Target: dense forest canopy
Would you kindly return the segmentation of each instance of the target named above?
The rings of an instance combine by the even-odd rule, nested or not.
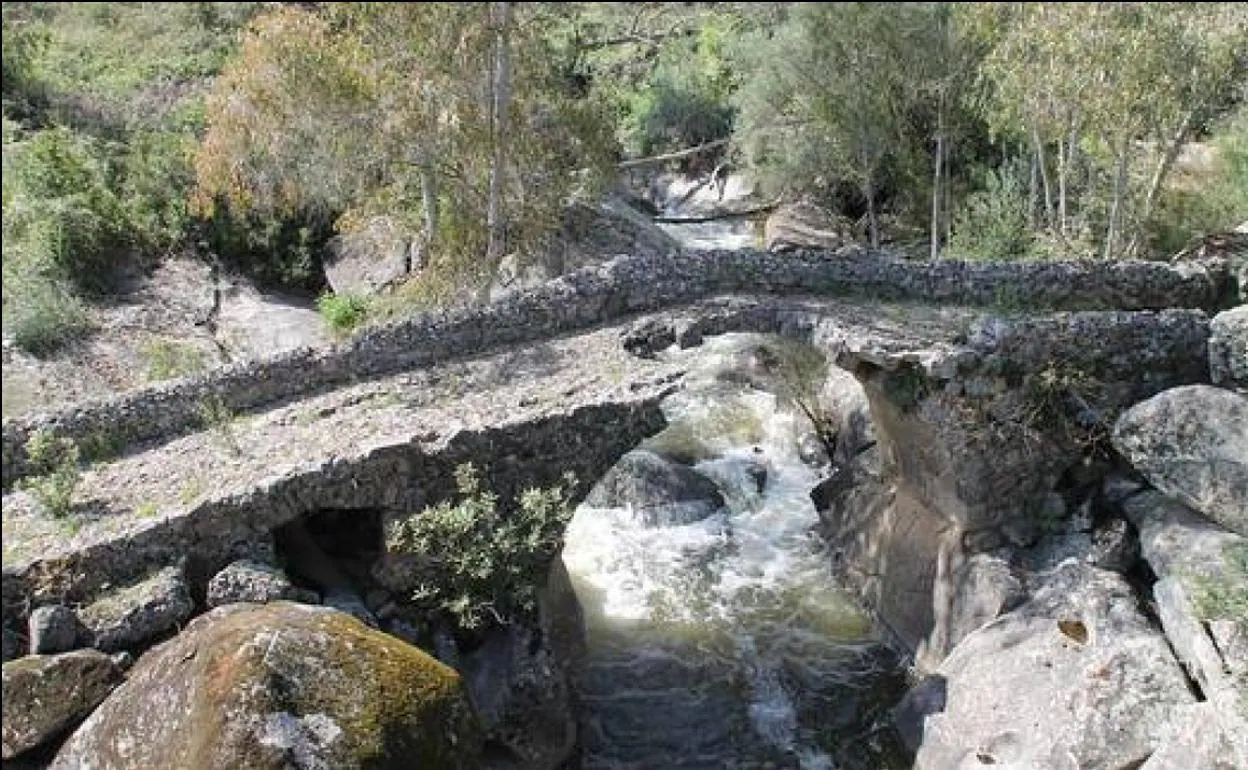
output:
[[[1248,220],[1248,6],[1236,3],[7,3],[3,3],[4,319],[6,334],[28,349],[46,351],[83,330],[84,304],[108,290],[120,267],[178,251],[210,256],[269,285],[324,291],[320,260],[326,239],[385,214],[415,233],[424,268],[412,281],[471,289],[488,281],[502,256],[538,249],[569,200],[594,198],[614,183],[619,161],[711,145],[670,164],[692,174],[723,164],[754,176],[769,196],[812,200],[860,224],[864,241],[907,243],[914,258],[1038,257],[1147,258],[1168,256],[1192,237]],[[1206,163],[1182,162],[1195,146]]]

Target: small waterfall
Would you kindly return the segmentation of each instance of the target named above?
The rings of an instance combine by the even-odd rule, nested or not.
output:
[[[886,735],[872,729],[873,713],[902,690],[902,678],[890,653],[872,638],[870,618],[832,581],[829,560],[814,532],[818,517],[808,495],[821,476],[797,457],[797,435],[806,428],[799,418],[779,410],[774,395],[716,377],[744,346],[759,341],[756,335],[723,335],[693,352],[700,368],[688,387],[663,405],[670,426],[651,442],[657,449],[678,449],[694,462],[694,468],[716,482],[726,502],[722,509],[700,520],[677,526],[646,526],[623,509],[580,507],[568,529],[563,557],[587,616],[589,653],[576,685],[585,708],[583,738],[584,768],[792,768],[796,770],[861,770],[902,767]]]

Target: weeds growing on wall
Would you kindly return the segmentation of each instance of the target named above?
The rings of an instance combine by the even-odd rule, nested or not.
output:
[[[387,533],[387,547],[393,552],[410,554],[418,558],[417,586],[411,597],[414,604],[434,614],[448,616],[461,629],[472,631],[532,615],[536,611],[539,588],[561,542],[573,509],[569,496],[576,479],[567,473],[564,484],[553,488],[531,488],[522,492],[513,510],[504,510],[496,494],[483,487],[479,472],[472,464],[462,464],[455,471],[458,500],[443,502],[396,522]]]
[[[72,500],[74,492],[81,479],[78,447],[71,439],[59,437],[47,430],[37,430],[28,440],[25,447],[29,463],[40,470],[39,475],[30,476],[22,480],[21,487],[35,498],[48,514],[56,518],[64,518],[72,512]]]

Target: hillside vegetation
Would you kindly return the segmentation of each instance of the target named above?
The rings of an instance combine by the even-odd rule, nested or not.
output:
[[[436,301],[478,298],[504,256],[540,249],[569,199],[595,197],[614,182],[618,161],[709,145],[670,164],[689,174],[706,174],[721,164],[753,174],[768,195],[810,199],[860,224],[864,241],[907,243],[913,256],[1145,258],[1169,255],[1194,236],[1248,220],[1248,9],[1237,3],[872,4],[724,3],[3,3],[3,262],[5,338],[40,356],[90,332],[89,306],[168,254],[195,255],[274,287],[314,296],[327,290],[320,262],[326,239],[386,214],[419,235],[409,294]],[[1192,147],[1201,148],[1204,164],[1183,164]]]

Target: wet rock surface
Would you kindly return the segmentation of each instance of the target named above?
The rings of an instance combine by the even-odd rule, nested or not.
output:
[[[603,508],[622,507],[631,509],[636,517],[647,526],[683,525],[703,519],[723,506],[724,500],[714,482],[691,468],[670,461],[649,450],[634,450],[625,455],[594,487],[584,501],[586,505]]]

